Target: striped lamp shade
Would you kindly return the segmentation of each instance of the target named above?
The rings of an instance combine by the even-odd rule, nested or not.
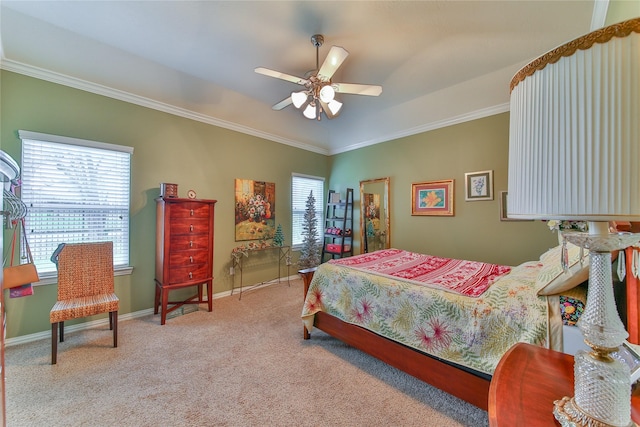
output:
[[[640,221],[640,17],[598,30],[555,49],[532,62],[516,74],[511,83],[508,195],[507,214],[509,218],[532,219],[557,219],[599,221]]]

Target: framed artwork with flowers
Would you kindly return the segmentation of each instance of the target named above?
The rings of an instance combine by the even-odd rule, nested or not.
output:
[[[275,231],[275,183],[242,179],[235,179],[235,240],[238,241],[270,239],[274,237]]]
[[[465,173],[465,188],[466,186],[465,200],[467,201],[494,200],[493,189],[493,171],[491,170],[484,171]]]
[[[447,180],[431,181],[412,184],[412,215],[450,216],[454,216],[454,179]]]

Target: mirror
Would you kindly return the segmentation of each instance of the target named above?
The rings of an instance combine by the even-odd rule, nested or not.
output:
[[[361,253],[371,252],[381,249],[390,248],[390,222],[389,199],[389,189],[390,177],[361,181],[360,184],[360,247]]]

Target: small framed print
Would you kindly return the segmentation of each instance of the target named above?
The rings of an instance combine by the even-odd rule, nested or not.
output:
[[[508,193],[507,191],[501,191],[500,194],[500,221],[531,221],[533,220],[525,219],[521,219],[511,218],[507,217],[507,213]]]
[[[465,186],[466,190],[465,195],[465,200],[470,201],[493,200],[494,197],[493,192],[493,171],[491,170],[484,171],[465,173]]]
[[[454,201],[453,197],[454,191],[454,179],[449,180],[431,181],[412,184],[412,215],[454,216]]]

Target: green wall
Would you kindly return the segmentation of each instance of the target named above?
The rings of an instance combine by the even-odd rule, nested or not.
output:
[[[606,25],[610,25],[636,17],[640,17],[640,0],[611,0],[607,10]]]
[[[177,183],[180,196],[185,197],[187,189],[194,189],[200,198],[216,199],[215,226],[214,294],[231,290],[233,277],[229,275],[231,249],[242,243],[234,240],[234,178],[240,178],[274,182],[276,186],[276,222],[282,224],[286,242],[291,242],[290,188],[292,172],[328,177],[328,160],[326,156],[106,97],[6,71],[1,71],[1,124],[0,147],[19,162],[21,157],[21,145],[16,131],[24,130],[106,142],[134,147],[132,171],[130,235],[132,275],[116,277],[116,291],[121,300],[120,313],[124,314],[152,308],[154,296],[155,236],[155,199],[159,194],[159,185],[163,182]],[[8,338],[49,330],[49,311],[56,299],[56,285],[36,286],[33,296],[6,300]],[[244,272],[244,285],[271,279],[277,275],[272,262],[258,262]]]

